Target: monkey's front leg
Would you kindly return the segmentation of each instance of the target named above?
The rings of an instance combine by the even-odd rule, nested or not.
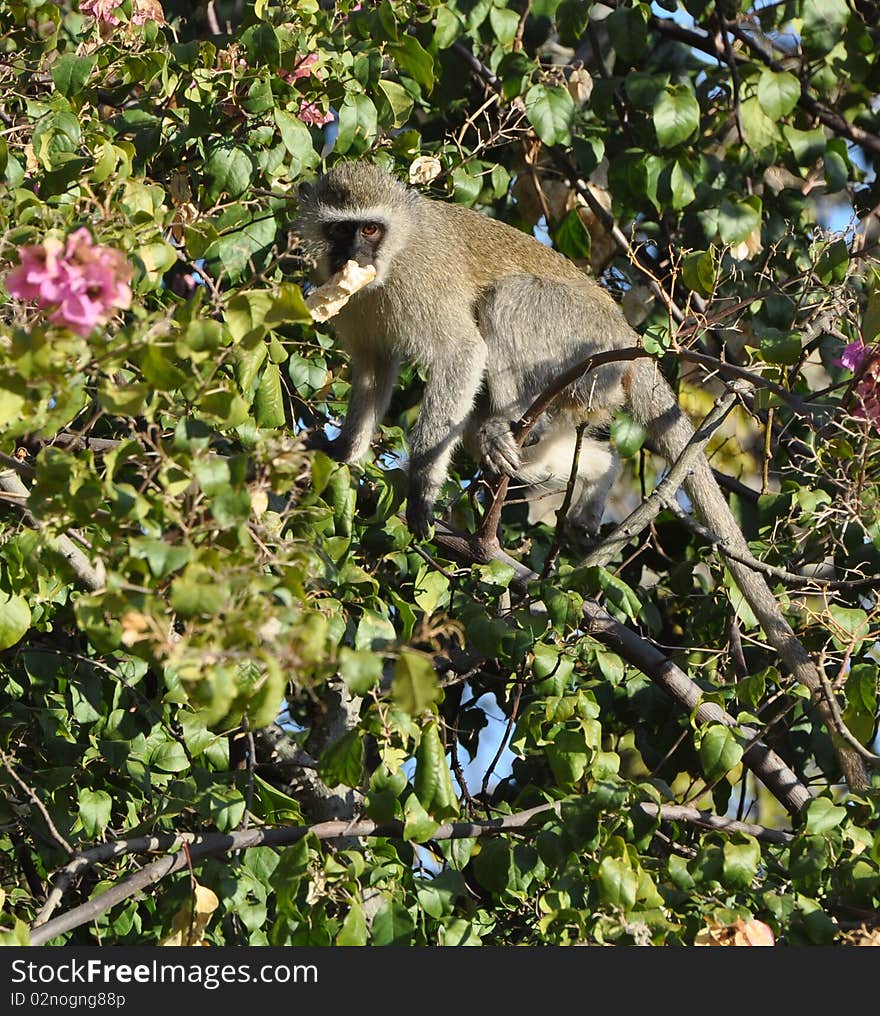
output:
[[[481,383],[486,361],[486,347],[478,332],[465,341],[450,345],[432,361],[419,418],[411,437],[409,488],[406,517],[409,528],[418,538],[427,538],[431,533],[434,503],[447,474],[450,457],[462,434]]]
[[[366,456],[373,438],[388,408],[399,367],[397,359],[392,356],[383,357],[374,351],[357,348],[350,354],[351,388],[347,413],[338,437],[330,444],[330,454],[339,461],[350,463],[359,462]]]

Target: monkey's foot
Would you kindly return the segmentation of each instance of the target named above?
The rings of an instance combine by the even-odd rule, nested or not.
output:
[[[407,525],[411,533],[419,540],[427,540],[433,536],[434,529],[433,502],[424,498],[410,496],[407,501],[406,516]]]
[[[488,420],[480,426],[477,436],[482,466],[496,475],[514,476],[521,467],[520,450],[513,436],[510,425],[507,421],[495,418]]]

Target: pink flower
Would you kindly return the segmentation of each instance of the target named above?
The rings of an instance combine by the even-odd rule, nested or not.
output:
[[[858,410],[852,415],[868,420],[876,429],[880,430],[880,358],[874,350],[869,350],[870,359],[865,367],[855,387],[855,398],[858,403]]]
[[[320,68],[312,69],[319,61],[319,57],[317,53],[310,53],[298,60],[295,65],[293,70],[289,71],[282,68],[278,71],[279,76],[287,83],[291,83],[296,80],[309,77],[313,74],[319,80],[324,76]]]
[[[84,226],[70,234],[64,244],[50,237],[42,244],[23,248],[20,253],[20,265],[6,276],[6,288],[13,297],[35,301],[42,310],[52,310],[48,319],[85,337],[110,317],[114,309],[127,309],[131,304],[132,295],[129,283],[133,270],[120,250],[95,244],[90,233]]]
[[[19,251],[20,266],[8,273],[6,280],[7,291],[14,297],[24,300],[33,300],[40,301],[42,305],[51,304],[59,299],[60,285],[66,273],[66,266],[61,263],[59,258],[64,248],[62,242],[54,238],[47,238],[42,245],[26,246]]]
[[[308,125],[323,126],[334,121],[335,117],[331,112],[324,113],[318,105],[313,102],[309,102],[304,99],[301,103],[298,115],[300,120]]]
[[[875,352],[869,347],[865,347],[861,341],[857,341],[847,345],[837,363],[853,372],[857,372],[861,367]]]
[[[119,5],[120,0],[80,0],[79,8],[81,13],[86,14],[90,14],[101,22],[112,25],[117,25],[121,23],[121,20],[115,16],[114,11]]]
[[[166,24],[163,9],[159,0],[134,0],[131,19],[134,24],[144,24],[150,21],[154,21],[160,25]]]
[[[121,19],[116,16],[114,12],[119,6],[122,0],[80,0],[79,9],[82,14],[91,14],[97,21],[107,25],[117,25],[121,23]],[[164,13],[159,0],[133,0],[131,18],[131,23],[143,25],[149,21],[154,21],[161,25],[165,23]]]

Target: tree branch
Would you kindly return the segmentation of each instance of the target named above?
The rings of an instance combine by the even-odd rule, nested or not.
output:
[[[63,556],[84,586],[91,591],[98,591],[104,588],[107,574],[100,558],[94,566],[85,554],[68,535],[62,534],[53,538],[49,538],[50,545]],[[21,500],[21,510],[24,518],[28,525],[40,531],[44,531],[44,527],[25,506],[30,492],[15,470],[0,470],[0,491],[10,494]]]
[[[220,856],[258,846],[278,847],[290,845],[309,835],[325,842],[368,837],[399,838],[403,836],[404,822],[396,821],[381,824],[370,820],[324,822],[309,826],[289,826],[258,830],[252,829],[226,834],[173,833],[117,841],[86,850],[61,872],[56,887],[67,887],[77,875],[101,862],[125,855],[175,851],[171,855],[160,858],[98,896],[51,921],[36,921],[31,929],[30,946],[42,945],[63,934],[96,919],[117,904],[137,894],[171,874],[207,857]],[[552,814],[562,818],[565,801],[556,801],[492,819],[444,823],[431,835],[434,841],[477,837],[527,831],[541,818]],[[732,833],[745,833],[771,843],[787,845],[794,836],[790,833],[722,817],[690,807],[639,802],[634,806],[649,816],[665,821],[689,822],[702,828]]]
[[[750,727],[741,725],[716,703],[703,701],[704,692],[687,675],[652,644],[613,618],[595,601],[585,599],[582,608],[587,633],[610,648],[656,684],[688,713],[695,713],[698,723],[716,722],[735,729],[749,745],[743,754],[743,762],[793,816],[798,817],[810,799],[809,791],[780,757],[762,741],[758,732]],[[539,581],[540,576],[507,554],[500,546],[478,548],[484,556],[476,556],[477,547],[473,539],[461,534],[440,521],[435,528],[435,541],[457,557],[482,563],[498,560],[512,567],[515,573],[513,584],[524,592],[530,583]]]
[[[736,393],[727,390],[716,401],[715,406],[695,432],[682,453],[668,471],[666,475],[642,503],[607,536],[582,562],[583,567],[603,566],[615,557],[618,551],[649,525],[664,507],[674,501],[676,493],[715,431],[731,410],[736,400]]]

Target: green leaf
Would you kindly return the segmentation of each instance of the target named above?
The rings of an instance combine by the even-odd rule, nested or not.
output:
[[[396,661],[391,687],[391,696],[396,705],[406,713],[412,716],[418,716],[430,710],[441,694],[437,675],[433,665],[427,657],[404,649]]]
[[[271,248],[276,236],[276,225],[274,216],[262,210],[254,211],[254,218],[222,234],[205,252],[205,256],[208,261],[219,260],[223,270],[227,273],[232,281],[237,281],[250,267],[252,263],[259,266],[262,258]]]
[[[647,26],[645,16],[640,7],[615,9],[605,21],[612,44],[620,59],[626,64],[634,64],[642,57],[647,45]]]
[[[757,93],[758,100],[763,110],[771,120],[776,121],[786,116],[794,110],[801,95],[801,87],[800,82],[796,76],[788,72],[776,72],[768,68],[763,70],[758,82]]]
[[[110,821],[112,808],[112,799],[108,793],[100,790],[94,791],[88,788],[84,788],[79,791],[78,798],[78,814],[85,836],[90,839],[94,839],[103,834]]]
[[[357,901],[352,901],[349,905],[349,909],[343,922],[342,927],[336,937],[335,944],[339,946],[363,946],[367,944],[368,936],[366,922],[363,909]]]
[[[20,419],[22,410],[26,403],[26,400],[23,395],[5,388],[0,387],[0,427],[4,427],[14,421]]]
[[[379,683],[382,675],[383,665],[382,657],[372,652],[353,650],[347,647],[340,647],[338,663],[340,674],[352,694],[360,696],[366,694]]]
[[[213,574],[205,571],[197,566],[189,566],[183,575],[175,579],[172,584],[170,600],[172,608],[180,614],[186,617],[201,615],[206,616],[216,616],[220,610],[227,595],[226,590]]]
[[[693,179],[688,171],[677,161],[673,165],[670,171],[668,180],[671,196],[670,206],[675,210],[682,210],[694,201],[695,193]]]
[[[756,95],[743,100],[740,104],[740,118],[745,143],[757,157],[771,163],[776,158],[776,147],[783,141],[778,122],[767,117]]]
[[[831,627],[832,640],[836,648],[848,652],[853,652],[858,649],[870,634],[871,629],[866,612],[859,608],[848,608],[835,604],[829,604],[827,609],[834,623]]]
[[[432,838],[440,825],[424,808],[415,793],[410,793],[404,803],[404,839],[416,843],[424,843]]]
[[[571,209],[553,233],[554,246],[562,253],[573,260],[586,260],[590,258],[591,244],[591,238],[588,230],[576,209]]]
[[[255,397],[254,414],[257,425],[262,428],[272,428],[285,426],[286,419],[283,392],[280,377],[280,369],[277,363],[268,362],[264,370]]]
[[[570,124],[575,111],[573,99],[567,90],[560,86],[552,86],[537,84],[529,89],[524,99],[528,119],[541,141],[548,145],[567,144],[571,142]]]
[[[619,411],[614,417],[611,427],[611,437],[615,447],[622,458],[632,458],[643,445],[647,435],[645,429],[625,412]]]
[[[271,25],[261,22],[245,31],[241,37],[241,44],[245,47],[247,62],[253,67],[264,65],[276,71],[280,65],[281,46],[277,32]]]
[[[805,828],[807,833],[823,836],[841,824],[846,817],[847,812],[845,808],[835,805],[826,797],[816,797],[807,805],[807,819]]]
[[[375,946],[396,945],[406,945],[410,944],[416,925],[413,917],[402,903],[384,896],[375,914],[371,928],[371,944]]]
[[[78,56],[72,53],[66,53],[57,59],[52,66],[51,75],[55,86],[61,94],[67,97],[72,97],[81,92],[95,64],[95,58],[91,56]]]
[[[335,150],[340,154],[358,155],[366,151],[375,139],[378,128],[378,114],[375,106],[368,96],[358,93],[349,93],[345,98],[339,110],[338,129]]]
[[[592,749],[587,746],[583,732],[579,730],[564,729],[555,735],[552,742],[546,746],[547,760],[553,772],[555,781],[562,789],[571,789],[582,780],[593,753]]]
[[[805,51],[813,57],[830,52],[842,37],[851,15],[850,7],[846,0],[810,0],[802,5],[801,15],[803,20],[802,25],[801,40]]]
[[[6,649],[16,644],[29,629],[31,622],[31,611],[27,602],[23,597],[0,593],[0,650]]]
[[[761,212],[762,206],[760,198],[750,196],[742,200],[736,201],[729,198],[724,198],[719,205],[718,214],[718,229],[721,240],[726,244],[735,245],[747,239],[753,231],[761,227]]]
[[[439,571],[423,566],[415,578],[413,597],[415,603],[427,614],[433,613],[438,607],[445,606],[449,601],[449,580]]]
[[[876,722],[878,701],[878,668],[874,663],[860,662],[853,665],[847,678],[845,686],[846,705],[843,715],[844,723],[862,744],[869,745],[873,739]]]
[[[493,6],[489,13],[489,21],[498,43],[506,45],[513,41],[519,28],[520,16],[517,12],[506,8]]]
[[[479,851],[472,861],[474,874],[481,885],[493,892],[501,892],[508,888],[511,874],[512,855],[511,846],[505,839],[491,839],[481,841]]]
[[[636,901],[639,883],[639,876],[628,863],[618,858],[605,856],[599,866],[598,877],[598,884],[600,895],[605,902],[626,911],[631,910]]]
[[[662,148],[670,148],[680,144],[689,139],[698,130],[700,122],[700,106],[690,86],[682,83],[669,85],[654,103],[653,120],[658,140]]]
[[[240,146],[223,143],[212,151],[204,162],[204,174],[208,181],[206,192],[207,199],[213,203],[223,195],[234,198],[240,195],[249,187],[254,170],[253,158],[248,150]]]
[[[360,650],[368,650],[379,651],[396,642],[397,635],[394,627],[388,618],[368,609],[363,611],[355,636],[354,648]],[[324,482],[328,482],[338,465],[330,461],[330,470]]]
[[[826,137],[824,131],[821,127],[810,130],[799,130],[787,124],[782,127],[783,135],[796,159],[799,166],[805,169],[812,168],[819,158],[823,157],[826,149]]]
[[[406,34],[399,41],[388,44],[388,51],[402,72],[416,81],[429,95],[433,88],[435,79],[435,71],[433,57],[421,45],[413,35]]]
[[[435,28],[433,40],[434,44],[438,50],[448,49],[461,37],[463,30],[463,22],[460,14],[444,3],[439,5],[436,9],[434,21]]]
[[[459,814],[459,802],[453,786],[451,774],[445,758],[445,750],[439,735],[439,729],[436,721],[430,720],[423,729],[416,755],[416,767],[413,784],[415,792],[420,802],[429,814],[438,821],[443,821]]]
[[[265,324],[270,327],[291,322],[307,323],[311,321],[311,315],[305,303],[300,287],[296,284],[284,282],[279,286],[277,294],[265,314]]]
[[[713,781],[724,776],[738,765],[742,758],[743,748],[732,731],[726,726],[719,724],[711,724],[699,733],[699,753],[701,764],[707,779]]]
[[[767,326],[761,326],[758,337],[758,347],[762,359],[767,363],[785,365],[794,365],[800,358],[803,350],[800,333],[784,331]]]
[[[684,284],[692,291],[706,297],[711,296],[714,290],[715,282],[715,258],[712,250],[691,252],[683,257],[681,265]]]
[[[151,767],[168,773],[181,772],[190,768],[190,762],[182,744],[176,741],[165,741],[150,756],[149,763]]]
[[[723,847],[723,875],[725,884],[732,888],[746,890],[751,886],[758,873],[758,869],[761,862],[761,851],[759,842],[751,836],[744,835],[726,840]]]
[[[297,117],[283,110],[276,108],[273,115],[285,148],[291,157],[289,172],[291,176],[297,176],[306,170],[316,167],[320,161],[320,156],[314,149],[311,133],[306,125]]]
[[[383,79],[378,82],[378,88],[384,96],[387,102],[387,107],[391,115],[389,119],[393,127],[400,127],[407,123],[412,112],[414,101],[409,92],[398,83]]]
[[[318,776],[330,788],[342,785],[354,788],[359,787],[364,779],[364,747],[361,729],[353,729],[325,748],[321,754],[318,766]]]
[[[580,42],[589,24],[591,5],[583,0],[562,0],[556,11],[555,19],[560,42],[566,46],[576,47]]]

